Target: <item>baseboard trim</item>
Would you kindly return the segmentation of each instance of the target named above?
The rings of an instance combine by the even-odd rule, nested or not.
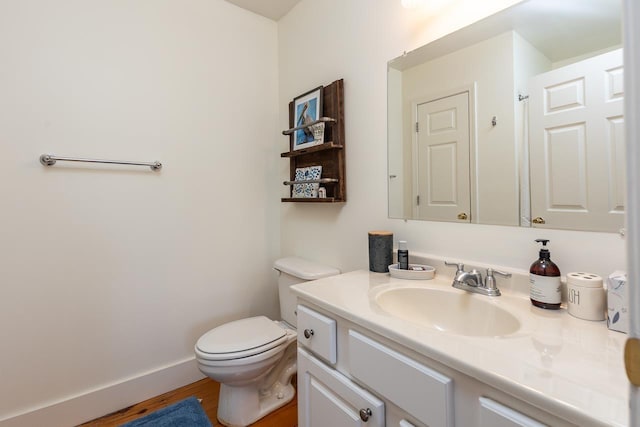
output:
[[[19,427],[39,425],[53,427],[65,427],[77,425],[116,411],[172,390],[176,389],[204,378],[203,374],[198,370],[195,356],[190,357],[162,367],[72,396],[55,402],[34,407],[20,413],[10,415],[0,421],[0,427]]]

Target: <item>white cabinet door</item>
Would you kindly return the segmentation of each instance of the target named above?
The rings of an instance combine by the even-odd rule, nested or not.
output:
[[[622,50],[620,49],[538,75],[530,79],[530,156],[531,214],[534,227],[543,227],[598,231],[617,231],[623,227],[625,198],[625,169]]]
[[[421,422],[431,427],[454,427],[454,391],[452,379],[354,330],[349,330],[349,373],[361,383],[370,388]]]
[[[420,219],[461,222],[470,222],[471,215],[470,178],[470,141],[469,118],[469,92],[457,94],[417,105],[417,173],[416,217]]]
[[[337,338],[336,321],[315,311],[303,305],[298,305],[297,310],[297,321],[298,343],[303,346],[309,349],[316,355],[324,359],[331,364],[337,363]]]
[[[298,402],[299,412],[298,419],[300,427],[384,427],[385,423],[384,403],[368,392],[353,383],[343,375],[325,365],[302,348],[298,348],[298,388],[299,398]]]
[[[492,400],[481,396],[479,400],[481,405],[480,414],[480,427],[544,427],[546,426],[514,410]]]

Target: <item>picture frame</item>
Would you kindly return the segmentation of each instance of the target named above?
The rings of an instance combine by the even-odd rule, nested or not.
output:
[[[323,106],[323,86],[319,86],[293,99],[293,115],[294,113],[293,127],[298,127],[311,122],[319,120],[322,116]],[[294,131],[292,135],[292,149],[297,150],[319,145],[324,142],[324,127],[325,123],[318,123],[308,127]]]

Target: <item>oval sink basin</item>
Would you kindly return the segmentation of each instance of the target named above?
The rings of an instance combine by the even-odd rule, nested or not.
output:
[[[507,335],[517,332],[521,326],[520,321],[512,314],[496,305],[489,297],[457,292],[450,290],[439,290],[427,288],[393,288],[379,294],[375,299],[381,309],[391,315],[398,318],[446,332],[469,336],[500,336]]]

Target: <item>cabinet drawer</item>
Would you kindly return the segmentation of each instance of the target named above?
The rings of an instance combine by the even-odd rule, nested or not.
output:
[[[454,427],[453,383],[451,379],[430,368],[419,363],[357,332],[349,330],[349,371],[351,375],[422,422],[432,427]]]
[[[480,404],[480,427],[545,427],[546,425],[532,419],[512,409],[490,399],[488,398],[483,397],[479,398]]]
[[[297,330],[299,343],[330,363],[335,364],[337,360],[337,355],[336,344],[337,340],[336,335],[336,321],[313,310],[305,306],[299,305],[297,308]]]
[[[384,403],[370,393],[353,383],[347,378],[335,370],[327,366],[301,348],[298,348],[298,361],[299,423],[300,427],[384,427],[385,423]]]

